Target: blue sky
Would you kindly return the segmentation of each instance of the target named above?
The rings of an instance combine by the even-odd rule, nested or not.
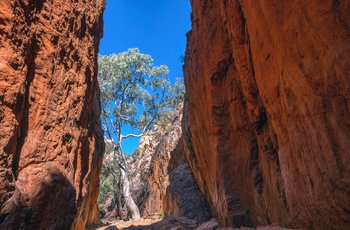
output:
[[[104,35],[100,44],[100,54],[106,55],[123,52],[130,48],[139,48],[141,53],[150,54],[154,60],[154,65],[159,65],[163,64],[168,66],[170,71],[170,79],[173,84],[176,77],[183,77],[182,64],[178,58],[185,53],[186,38],[185,34],[191,29],[190,18],[191,9],[189,0],[107,0],[107,5],[104,14]],[[132,153],[139,143],[136,139],[131,141],[125,141],[123,148],[126,153]]]

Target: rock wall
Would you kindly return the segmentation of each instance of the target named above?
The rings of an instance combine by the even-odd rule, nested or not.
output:
[[[211,218],[210,212],[207,204],[197,185],[193,174],[189,166],[184,150],[184,139],[182,133],[182,106],[179,106],[163,124],[156,127],[156,131],[150,131],[141,138],[139,147],[137,153],[134,157],[127,157],[127,163],[130,170],[130,181],[132,193],[134,199],[140,209],[141,214],[143,218],[157,217],[161,214],[176,216],[184,216],[200,223],[203,223]],[[103,206],[110,206],[108,204]]]
[[[205,200],[203,195],[199,189],[188,163],[187,162],[180,165],[173,170],[169,174],[169,186],[167,187],[166,194],[163,201],[164,210],[168,216],[177,216],[175,217],[183,216],[196,221],[201,224],[211,219],[210,211],[207,203]]]
[[[157,127],[155,131],[150,131],[141,138],[137,157],[135,157],[134,162],[128,163],[131,170],[130,180],[132,185],[131,189],[136,200],[142,216],[143,217],[157,216],[164,210],[163,203],[166,193],[166,189],[169,184],[169,171],[168,169],[170,164],[174,164],[178,163],[170,160],[175,156],[180,156],[184,152],[178,147],[178,143],[181,138],[182,133],[181,129],[182,107],[173,112],[171,116],[164,124]]]
[[[136,167],[139,171],[143,172],[141,176],[143,183],[143,194],[140,200],[140,205],[143,218],[144,217],[156,215],[163,213],[168,216],[183,216],[202,223],[210,219],[211,217],[208,205],[199,189],[192,172],[188,164],[184,150],[184,139],[182,135],[182,129],[181,125],[182,117],[182,105],[181,108],[175,111],[175,117],[167,129],[167,132],[161,135],[160,138],[154,138],[145,145],[142,145],[146,152],[152,152],[148,171],[140,170],[141,167]],[[144,165],[141,158],[140,165]]]
[[[142,212],[142,216],[146,217],[147,216],[158,215],[164,211],[164,200],[166,196],[166,190],[170,183],[169,177],[169,173],[170,173],[168,169],[172,155],[184,153],[179,150],[177,146],[182,134],[181,129],[180,122],[182,116],[178,116],[173,124],[171,130],[164,135],[155,146],[153,142],[154,147],[150,161],[148,173],[144,174],[141,176],[145,186],[143,187],[144,191],[141,208]]]
[[[288,226],[315,229],[344,229],[350,227],[350,118],[349,114],[350,100],[350,16],[350,2],[310,0],[305,1],[235,0],[216,1],[212,0],[192,0],[192,31],[189,32],[184,71],[188,102],[185,129],[187,156],[200,188],[205,195],[213,214],[225,226],[245,226],[266,225],[276,221]]]
[[[182,134],[181,126],[182,114],[182,106],[173,112],[171,116],[165,124],[158,127],[141,138],[139,149],[138,147],[139,154],[138,158],[133,165],[133,175],[131,176],[134,187],[133,189],[136,196],[138,193],[138,206],[140,207],[141,215],[144,217],[157,216],[164,211],[164,200],[166,196],[166,191],[169,184],[169,174],[172,170],[172,167],[176,167],[186,159],[181,146]]]
[[[15,0],[5,0],[0,2],[0,182],[0,229],[84,229],[85,224],[99,221],[99,214],[96,202],[99,190],[99,173],[104,149],[103,136],[99,120],[100,108],[97,75],[97,58],[99,41],[102,35],[102,12],[105,4],[104,0],[77,1]]]

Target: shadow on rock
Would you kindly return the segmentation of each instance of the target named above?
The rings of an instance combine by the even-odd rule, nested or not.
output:
[[[104,229],[106,230],[118,230],[118,228],[114,226],[110,226],[106,228]]]
[[[125,230],[152,230],[171,229],[176,227],[176,229],[190,229],[188,230],[196,229],[198,226],[197,222],[193,220],[191,220],[185,217],[176,217],[168,216],[161,221],[147,226],[132,226],[125,228],[122,229]]]
[[[50,229],[69,229],[77,213],[76,198],[75,188],[59,169],[58,167],[50,163],[38,164],[34,166],[29,166],[21,171],[16,184],[16,189],[12,197],[1,207],[0,218],[0,229],[4,230],[9,229],[27,229],[31,230]]]

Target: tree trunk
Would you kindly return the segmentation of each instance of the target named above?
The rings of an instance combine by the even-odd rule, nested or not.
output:
[[[127,208],[131,213],[133,220],[138,220],[141,218],[139,209],[133,199],[131,195],[130,189],[130,185],[127,174],[126,163],[124,159],[124,165],[123,167],[123,163],[119,157],[118,151],[117,148],[115,148],[114,153],[116,159],[119,166],[120,173],[121,177],[121,181],[123,182],[123,188],[122,190],[127,207]]]
[[[123,213],[122,200],[122,196],[121,181],[121,174],[119,174],[118,187],[119,191],[118,189],[118,208],[120,219],[122,219],[123,221],[124,217]]]
[[[124,199],[125,199],[128,210],[130,211],[133,219],[135,220],[139,220],[140,218],[140,213],[139,209],[133,199],[130,190],[130,185],[126,172],[122,169],[121,168],[121,172],[123,184],[123,189]]]

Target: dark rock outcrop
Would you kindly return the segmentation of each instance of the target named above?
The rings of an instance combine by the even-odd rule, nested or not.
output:
[[[350,16],[350,1],[321,1],[317,0],[297,1],[244,0],[238,1],[191,0],[192,8],[192,31],[188,33],[188,40],[184,71],[188,102],[188,119],[184,135],[186,142],[186,153],[199,186],[208,201],[212,213],[225,226],[254,226],[280,222],[288,226],[319,229],[344,229],[350,227],[350,100]]]
[[[200,191],[198,187],[193,174],[187,162],[180,165],[169,173],[169,184],[165,198],[163,202],[164,204],[164,209],[167,215],[174,216],[183,216],[196,221],[200,224],[211,219],[209,208],[205,200],[203,195]]]
[[[102,35],[102,12],[105,4],[105,0],[77,1],[39,1],[5,0],[0,2],[0,182],[0,229],[84,229],[86,223],[99,222],[99,215],[97,204],[97,197],[99,189],[99,174],[104,146],[102,132],[99,119],[100,109],[97,75],[97,58],[99,41]]]

